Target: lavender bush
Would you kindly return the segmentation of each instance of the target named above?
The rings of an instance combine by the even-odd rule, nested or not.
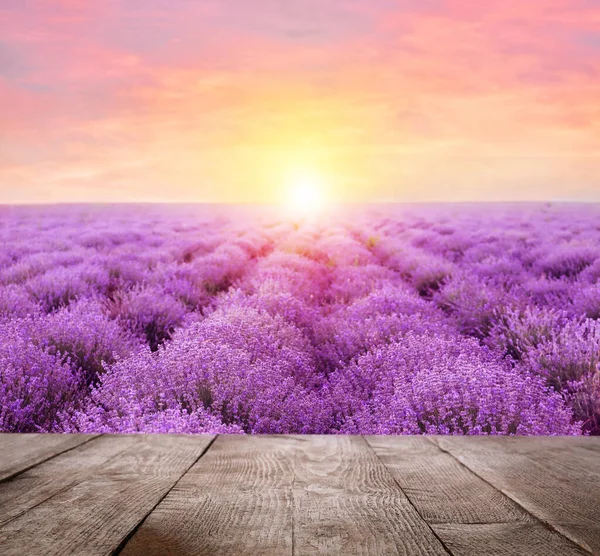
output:
[[[530,205],[338,207],[318,218],[289,219],[268,208],[169,206],[0,207],[0,432],[325,433],[434,434],[600,434],[600,207],[596,205]]]

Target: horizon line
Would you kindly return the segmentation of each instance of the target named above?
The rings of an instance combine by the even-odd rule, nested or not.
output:
[[[32,207],[85,206],[120,206],[145,205],[192,206],[199,205],[222,206],[252,206],[256,207],[265,206],[279,207],[285,203],[277,202],[259,202],[241,201],[237,202],[227,201],[169,201],[165,200],[155,201],[92,201],[88,202],[78,201],[34,202],[10,202],[6,203],[0,202],[0,207]],[[404,205],[461,205],[494,204],[536,204],[541,205],[568,204],[572,205],[579,204],[589,205],[594,204],[600,204],[600,199],[592,200],[560,199],[548,199],[544,200],[466,200],[450,201],[446,200],[414,201],[391,200],[383,201],[344,201],[328,202],[327,206]]]

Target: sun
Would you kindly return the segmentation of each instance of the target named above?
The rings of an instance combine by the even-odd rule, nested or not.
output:
[[[285,200],[288,209],[294,213],[307,215],[317,213],[321,211],[325,204],[325,194],[326,186],[325,179],[319,174],[315,172],[305,171],[297,171],[290,175],[285,186],[286,193]]]

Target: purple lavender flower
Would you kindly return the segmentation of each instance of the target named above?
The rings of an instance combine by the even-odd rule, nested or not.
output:
[[[2,212],[0,254],[0,431],[297,433],[578,434],[600,434],[600,237],[598,205],[505,205],[484,206],[390,206],[345,208],[330,212],[326,220],[288,221],[268,208],[171,206],[83,207],[21,207]]]

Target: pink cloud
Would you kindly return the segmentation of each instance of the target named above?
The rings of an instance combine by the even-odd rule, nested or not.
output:
[[[44,172],[69,177],[71,192],[78,175],[86,188],[106,174],[141,179],[162,160],[167,180],[168,152],[195,172],[208,167],[225,180],[228,168],[218,169],[212,161],[185,163],[186,158],[214,157],[214,149],[262,148],[315,142],[328,152],[343,149],[346,159],[366,172],[387,162],[393,175],[392,157],[381,152],[422,152],[429,156],[555,156],[588,157],[599,154],[600,40],[596,42],[600,8],[586,0],[505,1],[493,6],[474,0],[416,2],[339,0],[328,2],[313,0],[285,3],[273,0],[224,2],[218,1],[169,3],[159,0],[95,3],[78,0],[40,0],[26,4],[7,2],[0,9],[6,57],[0,57],[0,106],[11,107],[0,115],[3,132],[10,136],[10,147],[0,154],[0,161],[12,168],[10,176],[41,182]],[[339,171],[343,163],[331,162]]]

